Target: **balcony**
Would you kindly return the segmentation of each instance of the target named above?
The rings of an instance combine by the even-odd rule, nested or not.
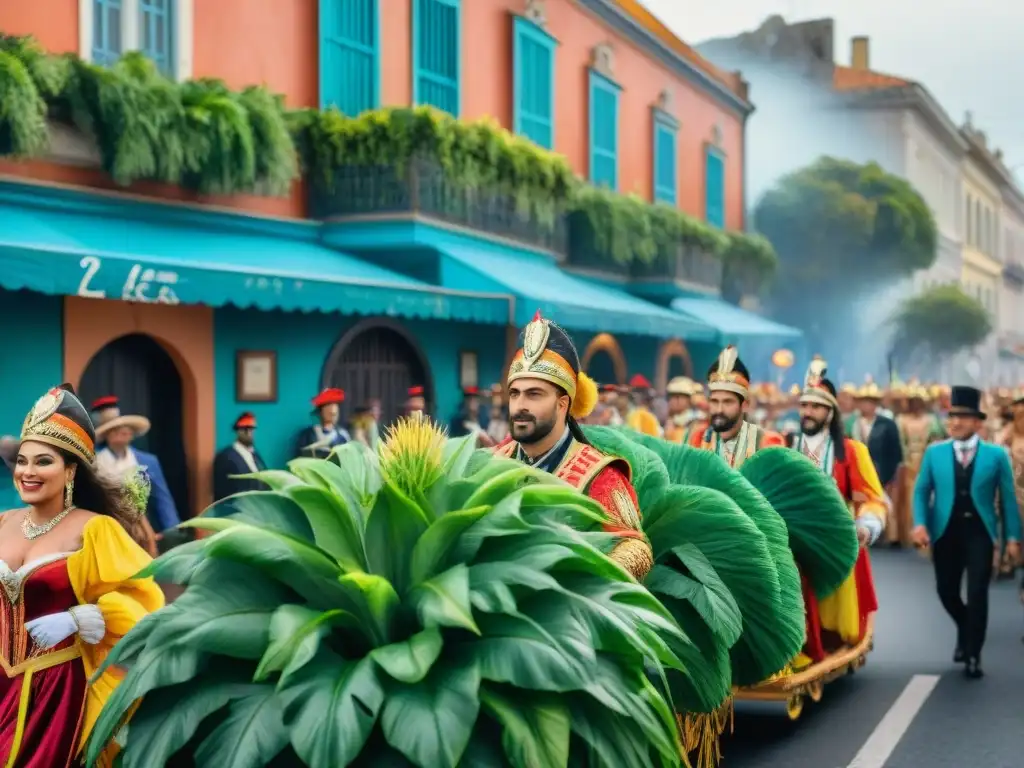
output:
[[[604,242],[610,230],[600,233],[594,226],[588,213],[578,210],[569,214],[567,218],[568,228],[568,265],[619,279],[627,279],[631,273],[631,264],[627,258],[618,259],[613,255],[615,246],[611,243]]]
[[[632,277],[637,280],[648,281],[668,281],[706,291],[718,292],[722,283],[723,263],[720,257],[696,247],[679,244],[659,254],[652,263],[635,262],[632,269]]]
[[[567,251],[567,227],[564,215],[559,211],[540,211],[529,201],[518,200],[510,193],[484,186],[471,187],[452,181],[434,160],[422,159],[412,161],[404,168],[388,166],[342,166],[334,172],[331,188],[317,184],[310,189],[309,212],[312,218],[331,221],[420,217],[548,251],[563,259]]]

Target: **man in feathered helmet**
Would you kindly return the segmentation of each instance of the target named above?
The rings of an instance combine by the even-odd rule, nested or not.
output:
[[[805,653],[814,662],[820,661],[830,652],[845,644],[852,646],[859,642],[866,632],[868,618],[878,607],[867,548],[881,536],[890,510],[890,503],[883,491],[866,444],[845,436],[843,422],[834,384],[826,378],[827,363],[817,356],[809,366],[800,398],[801,432],[793,445],[827,474],[832,476],[855,518],[861,547],[853,573],[833,595],[819,602],[809,589],[804,589],[808,620],[808,629]]]
[[[589,444],[577,421],[590,415],[598,399],[597,386],[581,369],[578,353],[566,332],[538,313],[523,331],[521,348],[514,357],[507,377],[508,391],[510,436],[494,449],[498,455],[516,459],[557,476],[601,504],[610,518],[605,529],[622,537],[610,555],[638,580],[642,580],[653,564],[652,550],[641,529],[641,521],[636,494],[630,482],[631,468],[625,460],[605,455]]]
[[[745,411],[750,395],[750,373],[739,358],[737,348],[731,345],[723,350],[707,373],[710,421],[705,429],[692,432],[690,445],[715,452],[733,468],[737,468],[758,450],[764,447],[785,445],[782,436],[751,423],[745,417]]]

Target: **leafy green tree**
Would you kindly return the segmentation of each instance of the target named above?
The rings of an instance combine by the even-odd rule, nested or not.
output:
[[[825,156],[814,163],[781,179],[759,202],[755,210],[756,229],[769,239],[779,256],[779,272],[768,302],[782,319],[811,332],[814,343],[835,342],[836,331],[856,323],[856,300],[934,263],[938,237],[934,219],[922,196],[905,180],[886,172],[876,163],[861,164]]]
[[[948,284],[934,287],[904,301],[890,320],[894,330],[894,352],[897,358],[906,359],[915,353],[924,352],[935,358],[942,359],[950,357],[963,350],[971,348],[984,341],[992,331],[992,322],[987,310],[974,298],[966,294],[958,285]]]

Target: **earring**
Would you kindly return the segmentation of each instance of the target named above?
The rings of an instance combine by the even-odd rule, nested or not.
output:
[[[73,505],[72,499],[73,499],[74,482],[73,477],[68,477],[65,485],[64,500],[64,507],[65,511],[70,510]]]

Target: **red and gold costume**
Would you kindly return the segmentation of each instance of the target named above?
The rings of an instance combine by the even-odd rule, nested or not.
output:
[[[863,637],[869,615],[877,611],[878,605],[867,547],[862,546],[852,573],[834,594],[819,601],[804,581],[804,596],[807,613],[807,641],[804,653],[813,662],[821,661],[832,650],[830,636],[839,638],[840,644],[854,645]],[[832,476],[859,525],[869,530],[873,541],[883,532],[890,504],[883,491],[867,448],[863,443],[843,436],[841,421],[838,425],[838,439],[826,433],[818,447],[813,446],[809,437],[802,435],[797,439],[795,447],[800,450],[825,472]],[[832,420],[842,419],[834,387],[825,376],[827,365],[821,359],[813,361],[808,372],[800,402],[822,405],[831,409]],[[835,451],[834,439],[842,440],[842,450]]]
[[[758,450],[765,447],[785,445],[783,437],[745,420],[741,414],[742,421],[736,434],[730,440],[723,440],[720,434],[705,423],[701,429],[691,431],[688,445],[716,453],[732,467],[737,468]],[[739,358],[735,346],[727,346],[708,373],[708,388],[710,392],[727,392],[735,395],[743,402],[749,398],[750,390],[749,372]]]
[[[133,579],[151,560],[113,517],[97,514],[84,524],[81,549],[38,557],[13,570],[0,560],[0,663],[5,674],[0,677],[0,765],[21,768],[53,768],[74,765],[103,707],[124,673],[111,667],[96,679],[92,678],[116,642],[143,616],[163,606],[163,595],[152,579]],[[52,390],[38,401],[26,419],[20,440],[47,444],[74,456],[77,461],[91,464],[95,456],[95,432],[86,410],[72,392],[62,388]],[[39,645],[25,625],[48,620],[70,612],[78,631],[51,645]],[[18,510],[0,516],[0,536],[19,536]],[[116,747],[111,745],[100,765],[110,765]]]
[[[575,421],[589,415],[598,399],[597,386],[580,369],[578,353],[566,333],[559,327],[538,314],[524,330],[522,347],[515,356],[509,370],[508,384],[523,379],[540,379],[561,388],[570,398],[570,411],[560,440],[543,456],[531,462],[520,445],[510,437],[494,448],[498,455],[522,460],[550,472],[599,503],[609,516],[605,529],[622,537],[609,555],[638,580],[642,580],[653,565],[653,553],[642,531],[637,496],[631,484],[631,468],[625,460],[603,454],[585,441]]]

